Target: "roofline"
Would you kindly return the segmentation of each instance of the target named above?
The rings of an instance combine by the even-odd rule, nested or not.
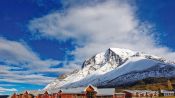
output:
[[[124,93],[113,93],[116,94],[126,94]]]
[[[102,96],[100,95],[107,96],[113,96],[115,94],[109,94],[111,95],[107,94],[98,94],[95,96]]]
[[[88,87],[92,87],[94,90],[95,91],[97,92],[98,88],[90,84],[86,87],[85,88],[84,90],[85,92]]]

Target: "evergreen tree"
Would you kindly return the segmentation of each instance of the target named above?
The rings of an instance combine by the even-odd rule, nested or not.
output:
[[[159,96],[163,96],[163,95],[160,88],[159,87],[158,94],[159,92]]]

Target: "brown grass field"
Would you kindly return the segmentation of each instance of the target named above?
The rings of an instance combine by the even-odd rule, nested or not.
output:
[[[168,96],[166,97],[156,97],[159,98],[175,98],[175,96]]]

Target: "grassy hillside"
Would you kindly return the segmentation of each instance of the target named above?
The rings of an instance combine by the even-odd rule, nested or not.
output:
[[[118,91],[120,91],[124,89],[130,89],[145,90],[156,90],[163,89],[168,90],[168,86],[167,83],[168,85],[167,81],[170,80],[172,84],[173,88],[175,88],[175,78],[168,78],[163,77],[159,78],[148,78],[141,80],[135,82],[131,84],[121,85],[117,87],[116,87]]]

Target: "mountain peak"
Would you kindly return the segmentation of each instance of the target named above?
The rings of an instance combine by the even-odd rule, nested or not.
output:
[[[120,48],[110,48],[106,51],[109,52],[111,52],[109,51],[113,52],[118,55],[122,57],[128,57],[133,55],[137,53],[136,52],[128,49]]]
[[[74,87],[87,86],[88,84],[92,84],[96,86],[114,86],[119,85],[122,83],[127,83],[142,79],[149,77],[166,77],[175,76],[175,65],[167,63],[166,60],[156,56],[139,52],[133,51],[128,49],[114,48],[110,48],[104,52],[102,52],[93,56],[89,59],[85,60],[80,70],[65,76],[63,79],[58,79],[51,83],[47,85],[45,89],[54,89],[68,87]],[[155,67],[158,66],[168,66],[166,65],[171,66],[173,67],[165,67],[165,71],[160,67]],[[150,70],[151,68],[155,68],[155,70]],[[121,82],[121,81],[125,81],[126,82]]]

